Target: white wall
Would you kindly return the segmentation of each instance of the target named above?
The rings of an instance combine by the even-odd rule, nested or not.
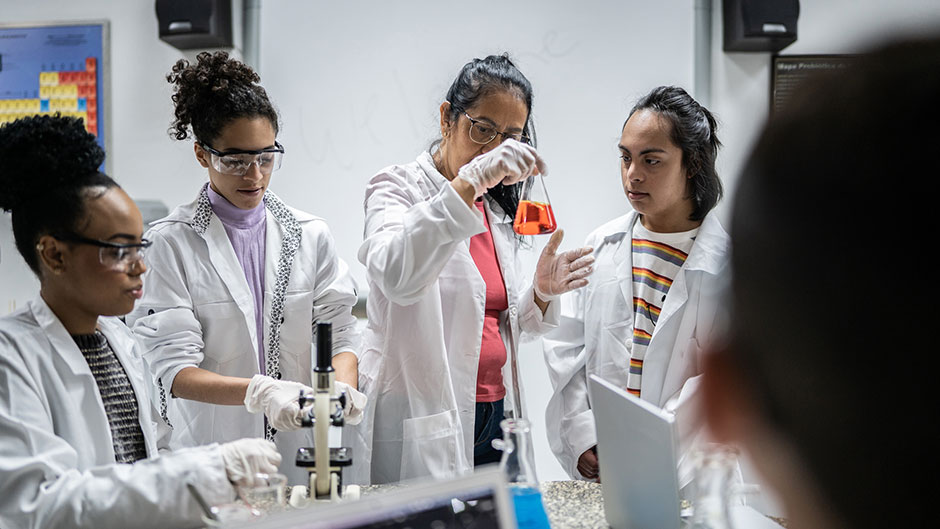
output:
[[[692,90],[692,0],[657,2],[634,0],[444,2],[427,0],[407,2],[269,0],[263,3],[260,74],[283,117],[282,141],[289,151],[271,186],[291,204],[329,219],[339,250],[363,285],[365,274],[355,258],[362,231],[362,198],[366,180],[382,166],[410,161],[436,137],[437,108],[450,81],[469,58],[508,50],[535,86],[535,117],[540,149],[551,166],[547,182],[560,225],[567,230],[566,246],[576,245],[594,226],[627,210],[619,182],[616,146],[621,124],[634,100],[657,84],[680,84]],[[191,143],[171,141],[165,132],[171,119],[170,88],[163,78],[173,62],[186,55],[158,40],[153,0],[0,0],[0,23],[108,18],[111,22],[112,174],[136,199],[158,199],[171,206],[191,200],[205,176],[193,160]],[[939,26],[940,4],[937,0],[803,0],[798,40],[783,53],[845,53],[859,51],[866,42],[889,31]],[[731,193],[749,145],[767,114],[770,54],[721,52],[721,0],[714,0],[712,109],[721,121],[720,136],[725,146],[719,159],[720,171]],[[537,344],[523,348],[529,410],[535,426],[538,473],[543,480],[566,477],[548,450],[543,415],[550,388]],[[7,214],[0,221],[0,315],[31,298],[39,287],[14,249]],[[727,218],[727,202],[718,209]]]

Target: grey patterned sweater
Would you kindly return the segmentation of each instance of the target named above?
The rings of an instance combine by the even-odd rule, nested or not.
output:
[[[143,433],[139,424],[138,405],[135,394],[125,371],[104,335],[97,331],[93,334],[72,335],[87,363],[95,379],[108,419],[112,436],[116,462],[121,463],[132,463],[147,457]]]

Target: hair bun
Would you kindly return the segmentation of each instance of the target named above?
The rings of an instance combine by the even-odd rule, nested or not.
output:
[[[166,78],[168,82],[174,85],[174,93],[172,97],[175,107],[175,118],[170,129],[171,135],[179,140],[188,139],[191,130],[197,137],[198,122],[213,119],[206,115],[213,112],[213,108],[220,104],[225,107],[234,94],[242,93],[246,90],[264,90],[257,86],[261,78],[251,67],[229,56],[227,52],[220,51],[214,53],[202,52],[197,55],[195,64],[183,59],[177,61]]]
[[[64,183],[75,184],[95,174],[105,158],[105,153],[98,144],[94,136],[86,131],[83,121],[77,118],[63,117],[57,113],[53,115],[31,116],[0,126],[0,185],[4,191],[0,193],[0,209],[9,211],[38,196],[59,188]]]

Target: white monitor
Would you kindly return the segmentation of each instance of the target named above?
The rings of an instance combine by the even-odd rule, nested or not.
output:
[[[680,504],[676,454],[677,434],[674,416],[652,404],[642,400],[596,375],[590,375],[589,387],[598,440],[597,448],[605,515],[612,529],[654,528],[661,529],[680,529]]]

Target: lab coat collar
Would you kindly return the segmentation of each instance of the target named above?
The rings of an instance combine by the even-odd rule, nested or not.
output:
[[[714,212],[709,212],[700,226],[691,251],[686,261],[685,269],[690,270],[699,270],[712,275],[717,275],[725,265],[725,256],[728,250],[729,238]]]
[[[209,183],[205,183],[196,197],[192,202],[178,206],[165,217],[151,222],[150,227],[167,222],[179,222],[195,226],[197,222],[196,217],[200,212],[199,208],[202,191]],[[320,217],[292,208],[288,207],[293,214],[297,221],[302,223],[320,219]],[[278,197],[269,188],[264,194]],[[270,210],[267,218],[277,220],[274,216],[270,215]]]
[[[66,363],[74,374],[92,376],[86,360],[71,335],[40,294],[29,302],[29,307],[37,323],[58,354]],[[108,318],[99,316],[98,327],[110,342],[112,349],[122,362],[126,360],[121,353],[132,349],[133,344],[127,342],[131,339],[118,333],[112,332],[112,328]]]
[[[728,236],[714,212],[707,214],[700,226],[691,251],[682,267],[686,271],[695,270],[714,275],[718,274],[725,265],[724,257],[728,249]],[[625,242],[632,244],[632,233],[634,225],[639,219],[639,215],[636,211],[632,211],[620,219],[619,228],[614,230],[604,238],[609,241],[619,239],[621,244]],[[620,251],[615,253],[614,260],[621,272],[632,278],[632,260],[626,258],[630,257],[631,251]]]
[[[148,456],[152,456],[156,452],[155,448],[152,429],[148,423],[150,421],[148,390],[144,385],[148,382],[141,376],[141,368],[130,363],[141,362],[140,358],[134,356],[135,340],[127,333],[122,332],[116,327],[125,325],[114,317],[99,317],[98,328],[107,339],[114,354],[122,366],[138,404],[138,420],[141,427]],[[40,294],[28,303],[28,307],[40,328],[51,344],[53,353],[63,360],[74,375],[90,379],[93,386],[97,388],[97,383],[86,359],[70,334]],[[98,409],[86,411],[86,421],[107,425],[108,421],[102,400],[98,392],[94,392],[95,399],[98,403]],[[110,429],[106,429],[108,446],[112,445]]]
[[[443,174],[437,169],[432,156],[429,151],[425,151],[416,159],[419,166],[423,171],[427,180],[431,185],[435,193],[440,191],[449,182]],[[512,223],[515,216],[504,213],[495,202],[486,195],[484,195],[487,203],[486,211],[490,225]]]
[[[662,309],[659,322],[665,322],[687,301],[688,297],[686,274],[691,271],[698,271],[717,276],[724,265],[724,257],[727,253],[728,237],[714,213],[709,213],[700,226],[690,253],[675,279],[666,302]],[[614,254],[614,261],[617,265],[618,284],[624,298],[632,307],[634,298],[632,267],[632,233],[634,225],[639,219],[639,215],[635,210],[627,215],[623,216],[618,229],[612,230],[612,234],[607,236],[608,240],[619,238],[621,246],[627,244],[627,248],[617,248]]]
[[[86,361],[73,339],[58,317],[39,294],[29,302],[29,308],[38,324],[51,344],[53,349],[65,362],[74,374],[92,376]]]
[[[443,174],[438,170],[431,154],[429,151],[425,151],[417,157],[417,163],[425,175],[427,180],[431,185],[435,193],[440,191],[446,185],[450,183]]]

